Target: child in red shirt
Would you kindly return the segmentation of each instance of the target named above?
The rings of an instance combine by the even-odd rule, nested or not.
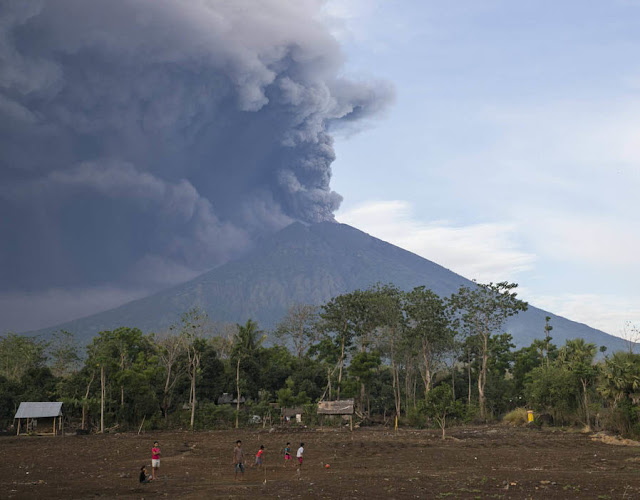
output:
[[[255,465],[254,466],[261,468],[263,464],[263,457],[262,459],[264,452],[264,445],[261,445],[256,455]]]

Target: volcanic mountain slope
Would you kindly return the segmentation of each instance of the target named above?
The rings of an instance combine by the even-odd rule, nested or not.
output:
[[[182,313],[196,305],[205,310],[214,321],[243,323],[251,317],[265,329],[274,326],[292,303],[321,304],[340,293],[366,288],[376,283],[392,283],[406,291],[423,284],[443,297],[456,292],[460,286],[473,284],[469,280],[430,261],[343,224],[326,222],[310,225],[295,223],[263,241],[250,253],[187,282],[117,308],[32,333],[48,336],[52,332],[61,328],[74,332],[82,343],[86,343],[99,331],[124,326],[138,327],[147,332],[158,332],[176,322]],[[559,346],[567,339],[580,337],[599,346],[604,345],[611,351],[627,348],[625,341],[590,327],[530,306],[528,311],[510,319],[505,327],[519,347],[529,345],[534,339],[543,337],[545,315],[551,317],[554,342]]]

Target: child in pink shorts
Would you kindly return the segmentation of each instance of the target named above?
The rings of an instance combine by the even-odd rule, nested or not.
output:
[[[287,442],[284,451],[284,456],[285,462],[284,461],[284,466],[285,468],[290,461],[291,459],[291,453],[290,442]]]

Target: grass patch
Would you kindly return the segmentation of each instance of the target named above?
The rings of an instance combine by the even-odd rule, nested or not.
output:
[[[611,445],[624,446],[629,446],[636,447],[640,446],[640,442],[633,440],[622,438],[618,436],[612,436],[602,433],[598,433],[594,435],[590,438],[594,441],[598,441],[607,444]]]
[[[527,409],[523,408],[517,408],[506,414],[503,418],[504,421],[512,425],[527,425]]]

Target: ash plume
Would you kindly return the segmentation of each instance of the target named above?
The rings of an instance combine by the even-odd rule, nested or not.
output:
[[[112,286],[151,289],[186,279],[225,261],[248,246],[259,234],[279,229],[294,220],[313,222],[331,220],[342,198],[330,188],[331,164],[335,158],[331,130],[342,123],[361,120],[385,107],[393,94],[387,85],[354,83],[341,77],[343,61],[339,46],[322,21],[320,1],[306,0],[189,0],[112,0],[108,2],[4,0],[0,7],[0,295],[38,293],[44,290]]]

